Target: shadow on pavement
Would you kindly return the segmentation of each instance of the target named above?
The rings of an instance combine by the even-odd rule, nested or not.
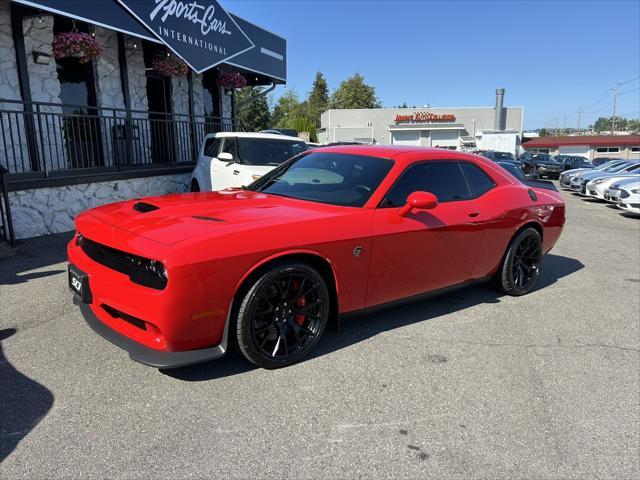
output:
[[[398,306],[390,306],[371,313],[356,314],[342,321],[338,332],[327,327],[318,345],[307,359],[331,353],[360,342],[384,332],[416,323],[430,320],[484,303],[499,303],[502,294],[484,285],[480,285],[462,289],[425,300],[420,300]],[[243,373],[257,368],[236,353],[222,359],[179,369],[163,371],[167,376],[186,381],[204,381]],[[554,284],[560,279],[581,270],[584,266],[579,260],[552,254],[544,256],[542,273],[536,285],[536,291]]]
[[[64,271],[59,269],[39,272],[29,272],[33,270],[64,262],[67,258],[66,246],[73,236],[73,232],[61,233],[63,234],[48,235],[25,240],[19,241],[14,255],[6,258],[0,258],[0,285],[10,285],[26,282],[30,280],[58,274]]]
[[[40,384],[32,380],[15,369],[4,356],[2,342],[17,332],[15,329],[2,329],[0,333],[0,464],[13,451],[21,440],[35,427],[51,408],[54,398],[52,392]]]

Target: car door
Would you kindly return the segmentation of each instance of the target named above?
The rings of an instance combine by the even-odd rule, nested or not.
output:
[[[470,278],[482,241],[484,219],[470,190],[459,161],[429,161],[410,165],[391,188],[374,214],[372,233],[372,246],[369,282],[366,304],[371,306],[461,283]],[[428,210],[415,210],[403,217],[397,213],[412,191],[426,191],[435,194],[439,203],[435,208]]]
[[[240,186],[236,180],[238,174],[237,167],[238,158],[237,149],[237,142],[236,137],[223,137],[223,141],[220,153],[227,153],[232,156],[232,160],[228,161],[223,161],[216,157],[212,159],[211,170],[211,176],[212,190],[215,191],[227,188]]]

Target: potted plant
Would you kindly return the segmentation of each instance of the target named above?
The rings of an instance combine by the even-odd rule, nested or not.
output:
[[[219,86],[228,90],[236,89],[245,87],[248,84],[245,76],[237,72],[228,72],[230,73],[225,73],[218,77],[217,82]]]
[[[188,73],[188,65],[180,59],[172,55],[159,53],[152,62],[152,68],[157,72],[164,76],[171,77],[185,77]]]
[[[87,63],[102,56],[103,54],[103,48],[93,36],[87,33],[74,31],[60,33],[55,36],[52,43],[52,51],[54,58],[58,59],[71,57],[78,59],[80,63]]]

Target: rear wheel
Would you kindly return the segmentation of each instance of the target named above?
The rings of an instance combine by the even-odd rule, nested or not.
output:
[[[263,368],[277,368],[289,365],[298,361],[304,357],[314,348],[323,332],[328,320],[330,305],[329,291],[321,275],[313,268],[302,262],[289,262],[274,265],[258,277],[243,297],[238,312],[236,323],[236,335],[237,345],[242,354],[251,362]]]
[[[542,245],[541,236],[535,228],[531,227],[527,227],[516,235],[511,242],[500,267],[494,279],[498,289],[509,295],[516,296],[524,295],[530,291],[539,277],[542,257]]]

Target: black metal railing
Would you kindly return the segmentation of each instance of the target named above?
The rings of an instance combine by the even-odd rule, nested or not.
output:
[[[6,165],[9,175],[28,173],[57,174],[72,174],[94,169],[116,170],[131,167],[156,165],[161,166],[177,166],[190,164],[196,161],[199,148],[206,134],[221,131],[234,131],[237,127],[233,119],[229,118],[120,109],[114,108],[0,99],[0,162]]]
[[[12,220],[11,210],[5,176],[9,171],[0,163],[0,241],[8,242],[11,246],[15,246],[15,238]]]

